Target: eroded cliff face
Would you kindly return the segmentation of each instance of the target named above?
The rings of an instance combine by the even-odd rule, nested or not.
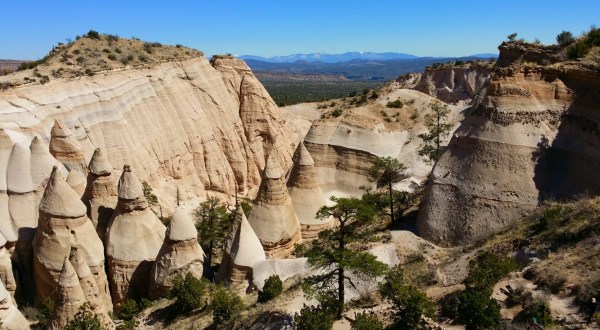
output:
[[[465,244],[481,240],[513,224],[547,198],[571,198],[583,193],[600,193],[600,164],[600,74],[572,62],[554,63],[549,58],[552,48],[531,45],[533,56],[521,50],[523,45],[506,43],[500,46],[500,57],[489,82],[469,114],[455,132],[446,151],[433,170],[419,218],[418,229],[425,238],[447,245]],[[549,56],[536,56],[543,53]]]
[[[253,198],[260,183],[260,174],[264,166],[266,149],[276,148],[282,166],[289,169],[294,146],[291,131],[274,102],[242,60],[220,59],[211,63],[203,57],[192,59],[162,63],[152,67],[118,70],[97,74],[92,77],[52,80],[44,85],[20,86],[0,93],[0,120],[5,127],[29,135],[38,134],[48,142],[55,120],[61,119],[73,133],[72,137],[81,145],[87,162],[96,147],[106,150],[109,161],[116,170],[129,163],[141,179],[167,186],[163,189],[169,192],[179,186],[184,197],[211,191],[232,194],[237,186],[241,193]],[[168,198],[164,198],[163,203],[173,203]]]
[[[457,67],[437,69],[426,69],[414,87],[417,90],[439,99],[447,103],[452,103],[460,101],[473,99],[481,90],[486,81],[488,80],[491,69],[486,67],[478,66],[471,66],[469,67]]]

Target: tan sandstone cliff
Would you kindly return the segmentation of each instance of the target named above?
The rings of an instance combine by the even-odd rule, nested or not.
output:
[[[540,201],[550,198],[571,198],[580,193],[600,193],[600,177],[592,173],[600,173],[600,114],[598,106],[600,102],[600,74],[575,62],[561,62],[556,54],[556,46],[543,47],[515,42],[500,45],[500,57],[489,82],[472,110],[456,131],[446,151],[434,168],[419,217],[418,228],[424,237],[443,244],[451,245],[475,242],[509,226],[538,205]]]

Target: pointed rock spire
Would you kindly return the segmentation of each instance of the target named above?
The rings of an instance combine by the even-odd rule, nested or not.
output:
[[[96,148],[93,154],[89,164],[88,168],[90,172],[97,176],[109,176],[112,172],[112,167],[109,162],[105,154],[100,148]]]
[[[6,176],[7,174],[7,183],[8,191],[21,194],[34,191],[33,182],[31,176],[31,153],[29,148],[20,143],[15,143],[12,149],[12,153],[8,162]]]
[[[190,273],[198,278],[202,277],[204,270],[204,253],[197,240],[197,233],[194,225],[194,221],[187,211],[179,206],[174,212],[167,232],[167,238],[165,239],[152,269],[151,276],[150,298],[155,299],[166,296],[173,287],[173,282],[177,274],[183,274]]]
[[[8,242],[7,241],[4,236],[0,233],[0,282],[4,283],[6,288],[13,296],[16,289],[16,283],[13,272],[12,266],[11,255],[4,245]]]
[[[13,142],[2,127],[0,130],[0,173],[7,173],[7,169],[10,157],[13,147]],[[0,191],[8,191],[7,184],[7,175],[0,175]]]
[[[251,285],[253,278],[253,266],[258,262],[266,260],[265,252],[261,243],[258,237],[250,225],[241,206],[236,211],[235,217],[231,232],[229,237],[225,244],[223,261],[217,277],[219,280],[231,283],[238,283],[246,281]]]
[[[321,206],[325,204],[326,200],[321,188],[317,180],[316,173],[314,167],[314,162],[303,142],[298,145],[293,158],[294,162],[287,185],[290,196],[297,216],[300,222],[303,239],[312,239],[317,238],[319,232],[332,226],[333,222],[333,218],[319,219],[316,215]]]
[[[294,211],[290,197],[286,188],[284,174],[277,160],[277,155],[274,149],[267,160],[264,178],[258,193],[257,202],[249,216],[248,221],[256,233],[269,257],[285,257],[290,255],[296,243],[301,239],[299,221]]]
[[[53,136],[59,138],[64,138],[68,137],[72,135],[72,131],[66,126],[62,120],[56,120],[51,130],[51,136]]]
[[[81,201],[79,196],[65,180],[56,166],[52,170],[47,186],[39,206],[40,212],[54,216],[73,218],[82,217],[86,215],[86,207]]]
[[[70,320],[74,319],[75,316],[79,309],[86,301],[84,293],[80,285],[79,279],[73,266],[67,257],[65,257],[62,269],[60,273],[58,285],[58,298],[55,302],[56,309],[54,318],[51,323],[51,328],[58,329],[64,329]]]
[[[137,299],[148,296],[148,288],[150,284],[150,273],[164,240],[166,228],[154,213],[150,210],[143,194],[143,189],[141,183],[126,164],[119,180],[118,191],[118,203],[107,230],[106,241],[106,253],[108,258],[109,280],[114,304],[118,304],[123,300],[129,298]]]
[[[88,214],[97,231],[99,237],[104,242],[106,235],[106,230],[108,223],[114,212],[117,202],[117,188],[113,179],[112,172],[112,167],[108,161],[105,153],[99,148],[95,150],[88,167],[89,171],[87,179],[87,185],[82,199],[88,209]]]
[[[67,172],[63,165],[54,158],[50,153],[47,145],[36,135],[32,140],[30,145],[31,159],[31,175],[34,188],[39,191],[44,186],[54,166],[58,166],[62,174],[66,175]]]
[[[51,130],[51,136],[49,149],[50,153],[70,171],[75,170],[82,172],[82,174],[86,174],[86,163],[84,154],[81,146],[77,140],[73,138],[71,130],[60,120],[56,120]]]

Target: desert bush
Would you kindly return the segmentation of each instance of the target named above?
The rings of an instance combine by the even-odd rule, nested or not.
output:
[[[554,270],[552,271],[545,271],[539,275],[537,282],[540,285],[546,288],[551,292],[555,294],[559,293],[563,289],[565,284],[567,280],[567,276],[564,271],[558,270]]]
[[[81,64],[81,63],[85,62],[85,58],[82,56],[80,56],[76,58],[76,62]]]
[[[598,28],[592,27],[590,31],[588,32],[587,37],[587,42],[590,47],[596,46],[600,46],[600,28]]]
[[[565,47],[573,43],[575,40],[571,32],[563,30],[561,33],[556,36],[556,40],[559,46],[564,47]]]
[[[115,48],[115,50],[114,50],[117,54],[121,54],[122,52],[123,51],[119,48]]]
[[[97,314],[94,313],[90,304],[87,302],[81,306],[73,319],[69,321],[64,329],[67,330],[103,330],[104,327]]]
[[[112,54],[110,54],[109,56],[108,54],[108,59],[112,60],[112,61],[116,60],[116,55]]]
[[[87,68],[84,73],[89,76],[93,76],[94,74],[94,73],[91,69]]]
[[[334,295],[323,295],[318,298],[320,304],[317,306],[310,306],[304,305],[300,312],[294,315],[294,321],[297,330],[320,330],[331,329],[335,320],[335,317],[337,313],[337,303]]]
[[[338,117],[343,113],[343,110],[339,108],[337,109],[336,109],[331,113],[333,117],[337,118]]]
[[[590,49],[588,45],[585,41],[579,41],[567,48],[567,55],[569,59],[578,59],[584,57],[589,53]]]
[[[356,319],[352,322],[351,327],[352,330],[384,330],[383,324],[376,316],[372,314],[368,314],[365,312],[356,315]]]
[[[146,62],[148,61],[148,57],[144,55],[139,55],[138,58],[138,60],[142,62]]]
[[[220,326],[224,325],[239,316],[243,309],[244,305],[240,297],[220,285],[216,290],[212,299],[211,308],[213,311],[213,321],[215,325]]]
[[[111,53],[111,50],[107,48],[104,48],[102,51],[106,53]]]
[[[553,321],[550,309],[547,302],[543,299],[530,299],[523,304],[523,310],[519,316],[527,320],[531,320],[534,316],[540,324],[544,326],[548,326],[553,324]]]
[[[513,42],[515,41],[518,34],[516,33],[512,33],[508,35],[507,38],[509,42]]]
[[[175,304],[176,308],[184,313],[188,313],[201,307],[205,303],[204,292],[206,284],[205,281],[197,278],[188,272],[185,277],[180,274],[178,274],[173,282],[173,287],[169,295],[170,298],[175,298],[176,302]]]
[[[42,303],[35,318],[38,320],[38,326],[43,329],[49,327],[50,323],[54,318],[56,310],[54,301],[50,298],[46,298]]]
[[[467,287],[486,293],[490,295],[493,287],[499,280],[513,270],[517,269],[517,265],[515,261],[509,258],[497,255],[490,252],[485,252],[481,254],[474,260],[470,262],[470,271],[464,283]]]
[[[404,104],[403,103],[401,99],[397,99],[397,100],[389,102],[386,105],[386,107],[391,108],[402,108]]]
[[[258,302],[265,302],[270,300],[280,295],[283,291],[283,285],[281,280],[278,275],[272,275],[264,282],[263,290],[258,292]]]
[[[369,98],[372,99],[377,99],[379,97],[379,93],[377,91],[373,91],[370,96]]]
[[[100,39],[100,34],[96,31],[92,30],[89,30],[87,34],[84,36],[87,38],[98,40]]]

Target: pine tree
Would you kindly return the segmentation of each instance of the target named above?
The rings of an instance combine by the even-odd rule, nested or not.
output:
[[[452,124],[446,123],[447,118],[450,112],[448,105],[437,100],[430,102],[430,107],[434,112],[425,116],[425,124],[428,129],[428,133],[420,134],[419,137],[423,140],[424,144],[419,152],[421,156],[429,157],[429,161],[437,162],[437,161],[441,155],[442,148],[441,144],[441,140],[447,136],[452,128]]]
[[[196,220],[196,226],[198,233],[198,240],[206,254],[207,258],[207,264],[211,267],[213,258],[216,252],[216,248],[222,246],[225,239],[231,223],[231,220],[226,207],[217,197],[209,197],[206,201],[202,202],[194,212]]]
[[[404,164],[392,157],[380,157],[368,171],[369,179],[377,184],[378,187],[386,187],[388,188],[391,222],[393,223],[395,218],[394,211],[394,204],[393,183],[401,179],[402,174],[406,168]]]
[[[333,206],[323,206],[316,215],[321,218],[327,218],[332,216],[339,222],[339,226],[320,232],[318,242],[307,251],[308,262],[311,266],[324,270],[319,274],[305,278],[304,289],[308,295],[327,295],[334,291],[337,296],[337,318],[341,318],[344,307],[346,281],[354,286],[350,277],[350,273],[371,278],[384,274],[387,269],[386,265],[377,260],[374,255],[357,249],[360,242],[364,242],[371,236],[368,227],[374,217],[374,211],[370,206],[355,198],[340,198],[332,197],[331,200],[337,204]]]

